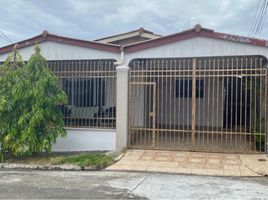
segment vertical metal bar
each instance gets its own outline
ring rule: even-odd
[[[131,108],[133,113],[131,113],[131,119],[132,117],[131,126],[131,144],[132,146],[136,146],[138,143],[138,138],[141,131],[142,133],[142,130],[138,129],[134,129],[140,125],[141,126],[139,127],[144,128],[144,122],[143,113],[138,113],[141,114],[141,122],[138,121],[137,118],[135,110],[135,98],[138,98],[134,95],[136,95],[138,91],[138,86],[136,85],[131,85],[131,90],[133,99],[131,99]],[[144,105],[142,101],[141,103],[141,107],[140,112],[143,112],[143,109]],[[134,76],[132,80],[131,81],[135,82],[136,77]],[[143,94],[142,93],[141,91],[139,95]],[[135,67],[132,69],[134,70]],[[136,71],[137,69],[137,68],[135,69]],[[137,66],[137,63],[136,64]]]
[[[83,118],[85,113],[84,109],[86,106],[85,101],[86,93],[85,86],[86,80],[84,76],[83,75],[82,84],[82,92],[83,90],[82,94],[83,92],[81,103],[83,107]],[[83,62],[81,61],[77,62],[79,63],[78,65],[78,69],[80,72],[84,72],[85,71],[84,69]],[[81,122],[81,126],[84,127],[84,123],[85,119],[82,119]]]
[[[181,105],[182,111],[182,120],[180,120],[182,124],[183,135],[182,136],[182,142],[180,143],[184,143],[185,141],[185,124],[187,121],[186,119],[185,121],[185,116],[187,119],[187,112],[185,104],[185,99],[186,91],[185,93],[186,82],[187,78],[186,80],[186,63],[185,59],[183,59],[183,63],[182,70],[183,71],[182,76],[182,97],[180,92],[179,96],[180,94],[180,98],[182,102],[182,107]],[[186,138],[188,134],[187,131],[189,130],[186,130],[186,136]],[[186,129],[187,129],[187,123],[186,125]],[[186,112],[186,116],[185,114]]]
[[[226,102],[225,117],[225,130],[226,128],[225,137],[225,143],[227,143],[228,139],[228,134],[229,122],[228,124],[229,118],[229,89],[230,91],[229,84],[229,79],[230,73],[229,69],[230,65],[230,61],[227,57],[226,70],[227,68],[226,84]]]
[[[146,88],[145,91],[146,91],[145,96],[145,100],[146,104],[145,108],[146,112],[146,130],[145,134],[142,134],[140,138],[140,143],[142,146],[143,142],[143,138],[147,136],[146,135],[150,134],[151,130],[149,129],[151,128],[150,125],[150,99],[151,95],[150,93],[151,89],[150,85],[145,84],[144,87]],[[147,71],[149,67],[148,64],[148,60],[146,59],[144,59],[141,66],[142,73],[144,77],[144,82],[146,83],[148,82]]]
[[[147,116],[147,112],[146,108],[147,106],[146,99],[147,89],[146,85],[137,85],[137,90],[136,92],[138,95],[139,89],[140,86],[140,92],[142,89],[143,93],[143,110],[144,116],[143,121],[144,125],[143,125],[145,129],[140,131],[139,132],[137,140],[137,145],[141,146],[142,137],[147,131],[147,120],[146,122]],[[144,70],[143,66],[144,60],[139,60],[138,62],[138,66],[137,68],[139,77],[137,79],[141,78],[139,76],[142,76],[143,81],[146,82],[146,77],[144,77],[144,73],[143,70]]]
[[[156,129],[155,131],[156,127],[156,85],[154,82],[153,87],[153,117],[152,124],[153,122],[152,126],[153,130],[152,132],[153,138],[152,137],[153,143],[153,147],[157,146],[156,145]]]
[[[157,132],[156,141],[156,145],[159,146],[159,140],[161,132],[159,131],[160,127],[161,119],[160,117],[162,112],[160,109],[161,109],[160,102],[161,104],[161,95],[162,97],[161,88],[162,86],[160,85],[161,81],[160,82],[161,78],[161,71],[159,63],[159,61],[154,59],[154,64],[156,65],[155,63],[157,62],[157,120],[158,118],[157,123]]]
[[[219,59],[219,57],[216,61],[216,59],[213,59],[212,66],[213,64],[212,69],[212,77],[211,75],[212,81],[212,89],[211,96],[212,94],[211,102],[212,100],[211,105],[212,105],[211,114],[212,115],[211,118],[211,143],[215,142],[214,141],[214,136],[215,131],[214,133],[215,124],[214,126],[215,119],[216,121],[214,114],[215,116],[215,69],[216,63]],[[217,113],[216,114],[217,116]]]
[[[250,139],[250,145],[252,145],[252,70],[253,62],[253,58],[251,58],[250,61],[250,84],[249,88],[250,86],[249,91],[250,95],[249,106],[250,111],[249,116],[250,114],[249,119],[249,130],[250,136],[249,141]]]
[[[110,115],[111,111],[110,110],[111,106],[109,102],[108,104],[107,97],[109,94],[108,95],[109,90],[108,92],[107,81],[109,80],[110,72],[110,67],[107,63],[107,60],[104,60],[103,66],[103,70],[105,71],[102,76],[103,84],[104,85],[103,88],[103,93],[102,91],[103,97],[103,102],[104,106],[107,111],[107,113],[105,117],[105,124],[107,128],[111,128],[111,124]],[[110,88],[109,89],[110,91]]]
[[[265,140],[264,138],[265,146],[265,153],[267,153],[268,138],[267,133],[268,135],[268,107],[267,109],[268,105],[267,106],[268,102],[268,91],[267,93],[268,87],[268,69],[266,65],[265,70],[265,97],[264,101],[265,105],[265,120],[264,118],[265,126],[265,132],[264,130],[265,136]]]
[[[133,77],[132,81],[135,82],[137,81],[137,77],[139,73],[138,68],[139,70],[139,60],[135,60],[133,68],[133,73],[134,77]],[[132,134],[132,138],[133,142],[132,145],[135,146],[137,145],[138,141],[139,132],[143,131],[142,130],[138,130],[132,129],[131,134]],[[132,97],[135,98],[136,98],[135,93],[136,95],[138,91],[138,87],[133,85],[132,88]],[[132,114],[133,118],[133,125],[132,123],[133,128],[135,127],[137,123],[135,114]],[[142,121],[140,126],[143,128],[144,126],[144,116],[142,116]],[[133,111],[132,109],[133,113],[134,111],[135,106],[134,108],[135,103],[132,101],[133,102],[132,107]],[[143,112],[144,104],[142,104],[141,112]],[[139,95],[144,95],[142,90]],[[144,113],[141,114],[144,115]]]
[[[174,69],[173,74],[174,72],[173,77],[173,135],[174,133],[173,144],[174,148],[178,148],[176,146],[176,138],[178,135],[176,131],[176,117],[177,109],[176,102],[177,104],[176,93],[176,80],[177,76],[176,72],[177,68],[177,59],[174,59]]]
[[[230,130],[232,134],[233,132],[233,96],[234,90],[233,83],[234,67],[234,58],[231,58],[231,89],[230,87],[231,93],[231,100],[230,105],[231,103],[231,109],[230,114],[231,112],[230,121]],[[233,142],[233,134],[230,135],[230,141],[228,142]]]
[[[196,114],[195,110],[196,106],[196,61],[195,57],[192,61],[192,65],[193,69],[192,74],[192,150],[195,150],[195,128],[196,118],[195,120]]]
[[[240,91],[240,103],[239,107],[240,111],[240,118],[239,116],[240,124],[239,122],[240,126],[239,128],[240,138],[240,144],[242,144],[242,136],[243,138],[242,131],[242,123],[243,109],[242,104],[243,100],[242,102],[243,94],[243,77],[244,79],[243,74],[245,66],[244,63],[245,63],[245,59],[241,59],[241,63],[243,63],[243,65],[241,65],[240,72],[240,89],[239,87]]]
[[[171,131],[172,127],[172,110],[174,113],[174,109],[172,109],[172,73],[173,65],[172,67],[173,61],[173,59],[170,59],[169,66],[168,64],[169,68],[169,80],[168,84],[169,82],[168,88],[169,86],[169,123],[170,123],[169,127],[170,131],[169,130],[170,134],[169,142],[171,145],[172,138],[172,134],[171,136],[172,132],[173,134],[175,133]]]
[[[166,104],[168,101],[168,84],[167,86],[168,82],[167,69],[166,70],[167,65],[167,61],[166,59],[165,63],[163,59],[162,66],[165,70],[165,105],[164,109],[165,115],[165,129],[169,128],[168,127],[168,114],[167,109],[168,111],[168,105]],[[167,147],[168,135],[168,131],[165,131],[165,144]]]
[[[225,80],[224,76],[225,64],[225,59],[222,59],[222,63],[221,68],[219,66],[219,70],[221,70],[222,74],[222,76],[220,80],[221,80],[221,102],[222,100],[221,107],[221,117],[222,115],[221,120],[221,144],[223,144],[223,133],[224,129],[223,131],[224,125],[224,109],[225,103],[224,105],[225,99],[225,94],[224,90]]]
[[[198,118],[197,116],[198,126],[197,124],[198,128],[197,133],[198,134],[197,141],[198,145],[200,145],[201,136],[199,135],[201,135],[200,130],[201,132],[201,115],[200,117],[201,113],[201,98],[204,98],[204,96],[201,96],[201,87],[204,85],[201,85],[201,83],[202,79],[200,75],[200,71],[202,63],[202,62],[201,58],[198,63],[198,66],[196,66],[196,73],[198,70],[198,74],[195,75],[197,76],[199,81],[198,82],[198,108],[197,106],[198,114]]]
[[[176,96],[177,94],[178,104],[178,108],[176,113],[177,115],[177,129],[180,130],[182,129],[182,125],[181,116],[183,115],[183,111],[182,113],[181,110],[184,111],[180,108],[182,107],[181,104],[181,99],[180,94],[182,89],[181,86],[181,80],[183,68],[181,67],[183,66],[182,63],[182,59],[179,59],[179,64],[176,69],[177,71],[178,69],[178,77],[177,75],[178,79],[176,80],[177,86],[177,92]],[[181,132],[177,132],[178,134],[177,144],[180,144],[181,140],[182,137]]]
[[[85,87],[86,93],[85,100],[85,104],[88,109],[89,106],[89,100],[88,102],[89,98],[88,100],[89,96],[89,90],[88,85],[89,81],[88,76],[89,76],[88,72],[89,70],[87,65],[87,61],[82,62],[84,63],[84,70],[88,71],[87,72],[86,75],[87,73],[86,79],[85,77],[86,83]],[[90,121],[92,121],[92,119],[87,119],[86,121],[85,119],[85,122],[84,126],[87,127],[90,125]]]
[[[151,131],[153,132],[148,135],[149,139],[153,140],[152,139],[154,134],[155,135],[155,125],[154,121],[155,116],[154,107],[154,95],[153,97],[154,90],[153,86],[150,86],[150,96],[151,94],[150,105],[151,103],[150,107],[152,107],[153,116],[151,121],[149,122],[151,123],[150,128],[154,129]],[[154,80],[153,81],[154,77],[153,75],[154,71],[153,65],[152,63],[152,59],[149,60],[150,63],[149,72],[148,71],[149,77],[149,83],[151,84]],[[154,146],[155,144],[155,136],[154,137]]]
[[[259,149],[261,153],[262,151],[262,141],[263,143],[262,138],[263,140],[262,136],[263,132],[262,125],[262,109],[263,105],[262,100],[263,102],[262,92],[263,88],[262,87],[262,69],[261,69],[263,65],[262,64],[262,59],[261,59],[259,68],[260,68],[258,75],[260,76],[258,76],[259,88],[259,96],[258,94],[259,102],[256,104],[260,104],[258,105],[259,109],[258,108],[259,116],[259,135],[260,133],[259,138],[260,136]]]
[[[248,75],[247,77],[248,71],[248,58],[246,58],[246,62],[245,65],[246,69],[245,74],[245,82],[243,86],[243,88],[245,88],[244,94],[245,98],[244,96],[245,99],[244,104],[244,116],[245,114],[244,119],[244,135],[245,145],[247,145],[247,117],[248,117],[247,113],[248,109],[247,107],[248,97],[247,98],[248,92],[247,94],[248,88]]]
[[[203,128],[202,141],[203,147],[205,142],[205,141],[206,121],[208,121],[208,113],[206,113],[206,105],[207,99],[206,101],[207,95],[207,79],[208,79],[206,70],[207,66],[206,61],[205,59],[203,62],[203,68],[201,68],[205,71],[203,72],[204,74],[204,93],[203,108],[202,107],[203,117],[202,124]]]
[[[210,133],[211,119],[213,119],[211,115],[211,113],[212,113],[210,109],[211,105],[210,94],[211,96],[211,75],[210,77],[211,73],[211,65],[212,59],[208,59],[207,66],[208,64],[208,91],[207,95],[208,93],[207,108],[207,126],[206,139],[206,143],[209,144],[210,142],[209,143],[210,137]]]
[[[238,58],[236,58],[236,62],[235,69],[236,70],[235,77],[235,94],[234,99],[235,103],[234,107],[235,105],[235,131],[237,134],[238,130],[238,126],[237,128],[238,124],[238,78],[239,62]],[[235,149],[238,148],[237,143],[237,142],[239,135],[235,134]],[[239,67],[242,67],[242,62],[240,64],[241,66]]]
[[[101,60],[100,59],[97,71],[98,76],[97,81],[97,89],[99,93],[98,98],[99,96],[98,104],[101,109],[103,114],[102,115],[104,116],[101,116],[101,123],[100,127],[105,127],[105,108],[102,103],[103,101],[103,94],[102,92],[103,88],[103,84],[101,75],[101,71],[103,68],[103,61]]]
[[[188,59],[187,72],[187,84],[188,86],[187,91],[187,95],[186,99],[187,103],[187,132],[191,131],[191,113],[190,113],[192,108],[191,105],[192,107],[190,100],[192,93],[191,94],[192,87],[190,87],[190,86],[192,82],[191,76],[192,64],[193,63],[192,60]],[[187,143],[188,143],[192,144],[191,137],[191,135],[187,133]]]
[[[219,106],[220,90],[220,78],[219,80],[220,74],[220,68],[219,70],[220,63],[220,59],[218,59],[217,62],[217,66],[215,66],[215,71],[216,69],[215,74],[217,76],[215,83],[216,81],[216,97],[215,95],[216,101],[216,124],[215,122],[216,128],[216,138],[215,142],[218,143],[217,145],[219,145],[219,142],[221,143],[220,138],[218,132],[219,134],[219,125],[220,127],[219,119],[219,115],[223,113],[219,113],[219,108],[220,104]],[[218,70],[218,73],[216,73],[217,72]]]
[[[254,98],[253,102],[254,108],[254,133],[255,131],[254,136],[255,134],[254,139],[254,145],[255,151],[257,151],[256,146],[256,137],[258,133],[257,132],[257,102],[258,104],[257,99],[257,81],[256,72],[256,68],[258,68],[258,62],[257,58],[255,58],[254,69]]]

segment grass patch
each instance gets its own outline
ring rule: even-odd
[[[80,166],[95,166],[99,168],[101,168],[105,167],[109,165],[113,162],[113,159],[110,157],[106,155],[100,154],[79,154],[81,155],[63,156],[57,157],[51,160],[51,164],[64,164],[69,163],[67,164],[72,164]]]
[[[97,168],[103,168],[108,166],[113,163],[114,159],[111,157],[104,154],[98,153],[79,153],[81,154],[67,155],[60,155],[48,154],[42,155],[44,154],[27,157],[15,157],[9,158],[5,161],[8,163],[21,163],[26,164],[45,165],[51,165],[70,164],[84,167],[89,166],[93,166]]]

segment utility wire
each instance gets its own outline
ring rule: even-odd
[[[253,21],[250,28],[248,36],[255,37],[256,35],[261,33],[264,25],[265,18],[267,13],[268,5],[268,0],[260,0],[257,7]]]
[[[5,35],[7,34],[4,34],[4,32],[0,30],[0,36],[4,39],[10,43],[14,43]]]
[[[259,28],[259,24],[263,14],[265,2],[265,0],[260,0],[259,4],[260,2],[259,6],[256,11],[256,17],[254,21],[253,20],[252,29],[250,35],[250,36],[254,37],[252,36],[256,35],[257,32]]]
[[[260,27],[259,33],[261,33],[263,28],[266,17],[268,6],[268,1],[266,1],[264,15],[262,19],[262,21]]]
[[[255,33],[254,31],[253,36],[254,38],[257,34],[261,33],[261,28],[264,21],[264,19],[266,12],[267,8],[266,4],[267,6],[267,2],[268,1],[264,0],[261,8],[260,15],[259,14],[258,22],[255,23],[257,23]]]
[[[250,36],[251,35],[254,28],[255,21],[257,16],[258,11],[262,0],[259,0],[258,6],[257,6],[253,20],[248,34]]]

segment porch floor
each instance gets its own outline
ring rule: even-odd
[[[171,150],[177,150],[190,151],[194,150],[197,151],[212,152],[235,153],[247,153],[262,152],[254,144],[253,138],[251,138],[248,136],[240,135],[236,135],[213,133],[210,134],[196,133],[195,138],[195,144],[192,143],[192,138],[190,132],[186,133],[182,133],[165,131],[156,131],[155,143],[153,147],[153,139],[152,132],[133,132],[130,145],[131,148],[148,149]]]
[[[262,154],[249,155],[241,154],[208,153],[194,152],[179,151],[147,150],[141,150],[129,149],[125,154],[123,158],[119,161],[113,165],[108,167],[106,170],[131,171],[144,171],[157,172],[174,173],[191,174],[204,175],[227,176],[257,176],[264,175],[265,172],[258,170],[268,168],[268,160],[266,155]]]

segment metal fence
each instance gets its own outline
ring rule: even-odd
[[[134,59],[130,64],[129,105],[129,146],[134,148],[189,150],[220,152],[265,152],[267,140],[267,75],[266,58],[261,56],[236,56],[234,57],[179,58],[139,59]]]
[[[58,76],[61,86],[68,96],[68,101],[67,105],[60,105],[59,107],[64,115],[65,126],[70,127],[85,127],[108,128],[115,128],[116,122],[116,72],[113,64],[116,60],[108,59],[106,60],[66,60],[48,61],[49,68]]]

